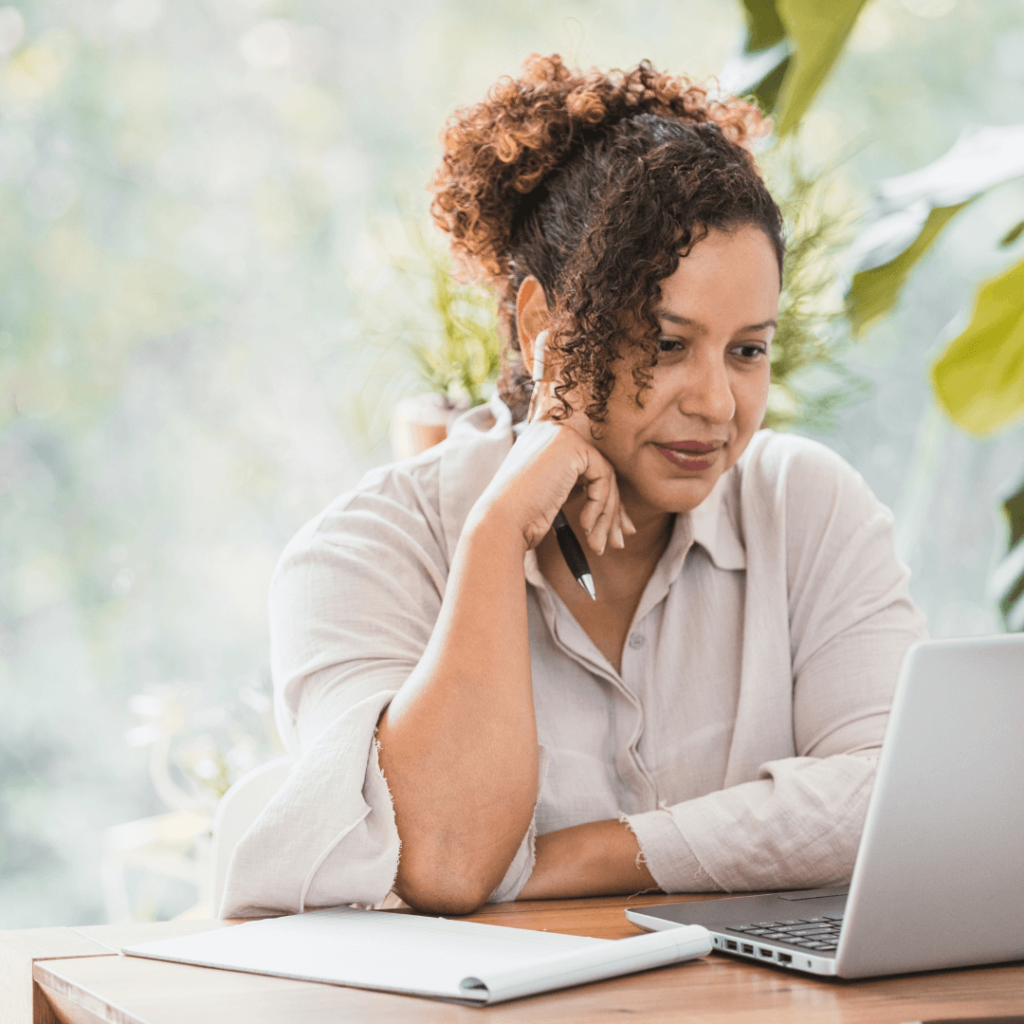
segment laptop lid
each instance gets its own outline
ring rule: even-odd
[[[913,646],[904,659],[882,750],[876,781],[852,878],[837,956],[837,974],[849,978],[1024,959],[1024,634],[991,637],[922,642]]]

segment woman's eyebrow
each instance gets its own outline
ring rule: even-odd
[[[698,321],[663,310],[655,309],[654,314],[660,319],[677,325],[695,328],[701,331],[705,331],[706,327]],[[756,331],[770,328],[777,328],[777,320],[769,319],[760,323],[746,326],[739,329],[739,332]]]

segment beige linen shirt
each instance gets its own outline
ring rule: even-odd
[[[846,880],[852,869],[897,671],[907,646],[924,635],[924,621],[907,596],[908,573],[894,555],[891,516],[844,460],[817,443],[764,430],[697,509],[677,517],[671,540],[640,601],[618,671],[606,660],[540,573],[533,552],[526,556],[530,648],[542,777],[532,825],[492,900],[513,900],[532,872],[534,836],[588,821],[620,817],[633,829],[653,877],[666,892],[812,887]],[[515,440],[509,410],[497,400],[462,417],[446,442],[416,458],[374,471],[302,529],[283,553],[270,590],[272,661],[279,725],[297,760],[292,777],[241,841],[232,860],[221,914],[235,918],[348,903],[379,904],[393,887],[400,847],[389,792],[380,770],[374,736],[378,717],[421,659],[438,616],[458,538],[469,512]]]

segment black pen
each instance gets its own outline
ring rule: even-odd
[[[563,510],[559,510],[552,523],[559,547],[568,567],[576,580],[592,599],[596,601],[596,592],[590,567],[583,549],[564,515]],[[532,418],[537,387],[543,380],[548,332],[544,329],[535,338],[533,367],[534,395],[531,399],[528,419]]]
[[[568,567],[576,580],[592,599],[596,601],[596,594],[592,574],[582,547],[565,517],[563,511],[559,510],[553,521],[553,527],[559,547]]]

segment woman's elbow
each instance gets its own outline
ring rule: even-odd
[[[486,903],[493,888],[478,880],[456,877],[440,879],[436,877],[429,879],[404,876],[400,869],[394,888],[398,896],[417,912],[442,916],[459,916],[473,913]]]
[[[479,850],[453,849],[446,844],[444,849],[435,845],[403,841],[393,889],[404,901],[419,912],[441,915],[464,915],[474,912],[484,904],[501,880],[507,865],[487,857]]]
[[[484,905],[501,882],[520,847],[529,825],[528,819],[518,828],[508,829],[497,837],[480,828],[465,828],[453,834],[402,828],[401,822],[397,822],[401,842],[399,860],[393,888],[397,895],[419,912],[443,915],[464,915],[474,912]]]

